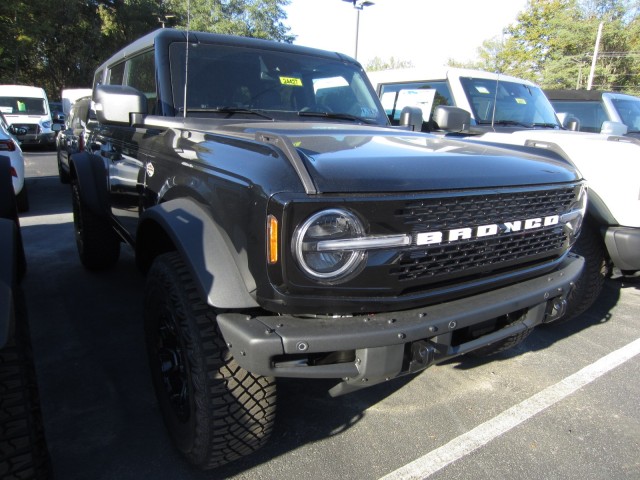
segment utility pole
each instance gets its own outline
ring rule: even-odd
[[[592,88],[593,81],[599,48],[603,26],[603,21],[599,25],[597,35],[594,51],[591,68],[588,81],[587,90],[591,90]]]

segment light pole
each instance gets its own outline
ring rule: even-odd
[[[367,0],[342,0],[353,4],[352,5],[357,12],[356,28],[355,43],[355,54],[354,56],[357,61],[358,53],[358,49],[359,27],[359,23],[360,11],[366,7],[374,5],[374,2]]]

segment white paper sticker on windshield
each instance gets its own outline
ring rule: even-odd
[[[477,86],[475,87],[478,92],[484,94],[490,94],[490,92],[486,87],[482,86]]]

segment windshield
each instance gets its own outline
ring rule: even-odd
[[[640,98],[632,99],[620,99],[612,98],[612,102],[616,109],[622,121],[628,128],[629,133],[640,131]]]
[[[43,98],[31,97],[21,97],[5,96],[0,98],[0,111],[5,114],[46,115],[45,101]]]
[[[188,58],[187,115],[222,114],[245,114],[258,112],[271,118],[295,118],[316,120],[323,117],[348,121],[362,121],[366,123],[387,124],[387,119],[374,92],[370,87],[363,70],[350,63],[323,57],[251,48],[201,44],[189,49]],[[175,112],[184,112],[185,43],[173,43],[170,48],[171,72]]]
[[[533,128],[537,126],[560,127],[553,108],[549,101],[539,88],[528,84],[469,77],[461,77],[461,83],[472,109],[473,117],[478,125],[494,124],[513,125]]]

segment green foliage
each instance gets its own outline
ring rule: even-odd
[[[0,84],[22,84],[40,86],[46,90],[50,100],[59,100],[62,89],[90,87],[96,67],[125,45],[147,33],[161,27],[160,20],[167,20],[166,26],[187,28],[187,2],[191,4],[191,30],[211,31],[290,42],[295,38],[288,34],[289,29],[281,22],[287,18],[283,8],[290,0],[11,0],[0,2]]]
[[[410,68],[415,67],[411,61],[407,60],[398,59],[394,57],[384,60],[376,56],[367,63],[365,70],[370,71],[377,71],[393,69],[397,69]]]
[[[201,31],[275,40],[288,43],[292,43],[295,37],[288,34],[289,28],[280,21],[287,18],[283,8],[289,4],[289,0],[190,0],[190,15],[187,15],[187,2],[183,0],[167,0],[163,3],[164,15],[173,15],[171,24],[177,28]]]
[[[525,9],[517,16],[517,22],[504,29],[504,41],[496,39],[485,41],[478,52],[479,60],[468,66],[485,70],[499,72],[531,80],[546,88],[586,88],[590,71],[599,24],[603,22],[603,29],[593,81],[593,89],[625,91],[634,94],[640,94],[640,2],[636,0],[529,0]]]

